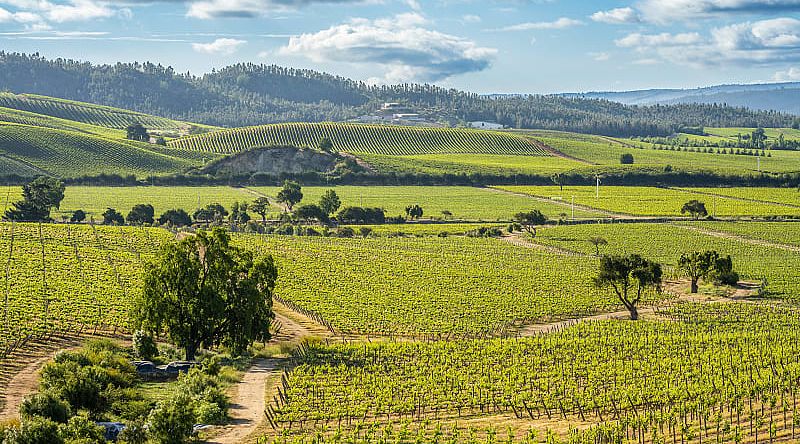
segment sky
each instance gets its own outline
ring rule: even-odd
[[[0,49],[101,63],[149,61],[200,74],[238,62],[260,63],[318,70],[372,83],[423,82],[481,93],[543,93],[628,90],[650,88],[690,88],[719,84],[800,81],[800,0],[320,0],[0,0]]]

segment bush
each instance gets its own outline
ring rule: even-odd
[[[293,225],[289,224],[284,224],[275,230],[274,233],[280,235],[286,235],[290,236],[295,234],[295,229]]]
[[[179,394],[171,398],[160,402],[148,417],[147,425],[148,435],[151,440],[160,444],[183,444],[189,442],[193,432],[194,418],[194,413],[191,400],[184,394]]]
[[[66,425],[61,427],[60,433],[62,437],[68,439],[70,443],[76,442],[82,444],[104,444],[107,442],[105,438],[105,428],[97,425],[86,417],[81,415],[72,417]]]
[[[197,423],[202,424],[223,424],[227,417],[225,412],[216,404],[204,401],[200,401],[195,403],[194,404],[194,413]]]
[[[55,422],[64,424],[68,421],[70,414],[70,407],[67,403],[50,393],[38,393],[25,398],[20,407],[19,414],[25,420],[29,420],[38,417],[49,419]]]
[[[337,230],[337,237],[344,238],[352,238],[355,236],[355,232],[352,228],[348,227],[342,227]]]
[[[628,153],[625,153],[620,156],[620,163],[624,165],[629,165],[634,164],[634,158],[632,154]]]
[[[21,427],[17,433],[12,437],[3,441],[4,444],[61,444],[65,442],[60,435],[58,424],[46,418],[35,418],[23,422]]]
[[[150,361],[158,355],[158,349],[155,341],[151,335],[142,330],[138,330],[134,334],[132,339],[134,351],[137,357],[142,360]]]
[[[136,420],[126,425],[126,428],[122,431],[118,437],[118,443],[123,444],[147,444],[147,433],[144,422],[140,420]]]
[[[477,229],[466,233],[466,237],[501,237],[503,233],[501,229],[496,227],[481,227]]]

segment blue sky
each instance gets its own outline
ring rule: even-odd
[[[0,0],[0,48],[7,51],[38,52],[47,57],[65,57],[100,63],[148,60],[198,74],[236,62],[253,62],[314,69],[375,83],[426,82],[483,93],[538,93],[666,87],[693,87],[717,84],[800,80],[800,0],[609,0],[593,1],[555,0],[159,0]]]

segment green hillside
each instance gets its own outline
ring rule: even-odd
[[[109,174],[134,174],[138,176],[175,173],[202,163],[202,157],[195,153],[191,153],[120,139],[108,138],[89,134],[35,126],[6,123],[0,123],[0,174],[16,174],[26,176],[38,174],[47,174],[62,177],[73,177],[86,175]]]
[[[322,138],[329,138],[336,150],[347,152],[398,156],[436,154],[477,154],[545,156],[550,154],[531,139],[507,133],[465,129],[411,127],[334,123],[290,123],[240,128],[181,138],[170,142],[171,147],[221,153],[232,153],[259,146],[286,145],[316,147]]]
[[[153,133],[160,133],[176,136],[213,130],[214,127],[183,122],[122,109],[81,102],[43,96],[27,94],[0,93],[0,107],[32,113],[107,128],[121,130],[134,123],[140,123]],[[15,115],[0,111],[0,120],[29,124],[39,124],[34,116],[19,114]],[[33,119],[28,121],[24,118]]]

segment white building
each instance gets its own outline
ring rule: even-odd
[[[469,127],[474,128],[492,130],[504,129],[503,125],[497,123],[481,121],[474,121],[469,123]]]

